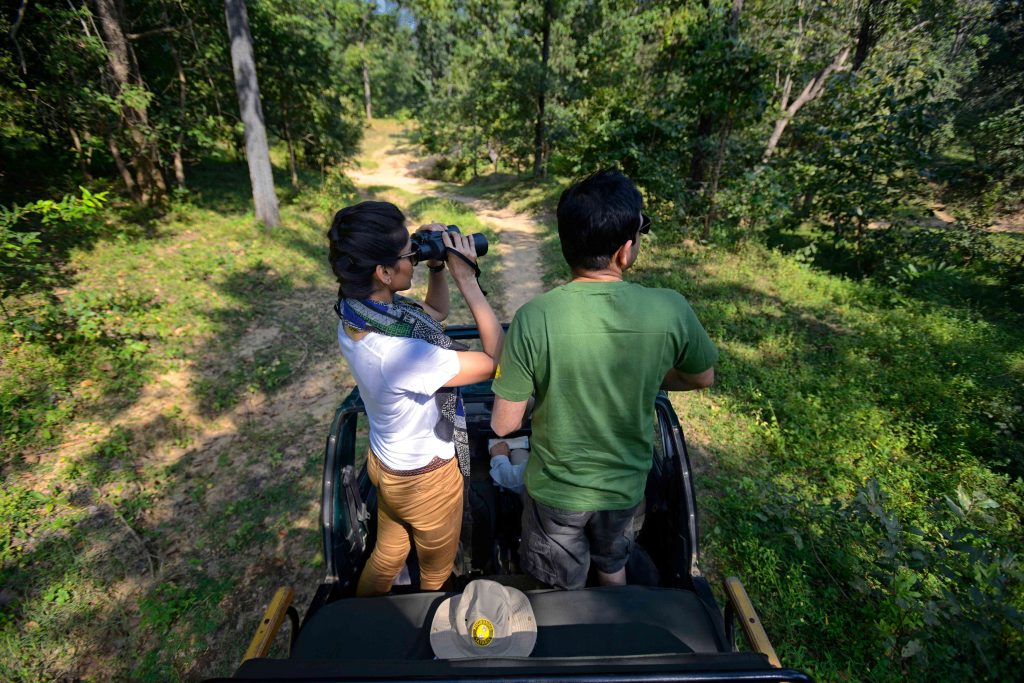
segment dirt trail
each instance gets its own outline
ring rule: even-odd
[[[539,223],[528,215],[494,206],[486,200],[451,193],[444,190],[442,184],[420,177],[433,161],[419,156],[416,148],[408,143],[404,130],[378,123],[368,131],[364,150],[365,166],[349,173],[349,177],[362,189],[392,187],[425,196],[443,198],[466,205],[482,220],[499,233],[500,242],[494,250],[502,258],[499,271],[502,282],[500,294],[505,321],[510,321],[516,311],[526,302],[543,292],[540,248],[542,229]]]
[[[19,483],[42,492],[68,488],[72,507],[81,512],[78,524],[88,539],[95,588],[76,588],[96,604],[99,615],[87,622],[76,621],[49,636],[74,645],[52,667],[99,680],[123,678],[137,662],[124,659],[123,651],[158,652],[177,658],[171,632],[143,630],[139,605],[163,584],[189,586],[197,572],[234,586],[216,603],[218,612],[229,616],[224,628],[184,651],[198,656],[176,664],[178,673],[188,679],[230,672],[275,587],[289,584],[297,589],[296,605],[307,605],[323,571],[318,563],[319,458],[332,412],[354,384],[337,352],[331,306],[336,289],[325,272],[323,282],[265,300],[237,339],[197,336],[187,359],[168,361],[135,399],[110,410],[81,412],[68,427],[66,440],[54,449],[24,456],[31,469],[20,476]],[[541,293],[540,226],[528,216],[495,208],[482,200],[449,194],[441,185],[415,175],[426,166],[398,126],[385,124],[369,130],[365,167],[348,175],[367,194],[394,188],[422,196],[445,198],[465,204],[499,233],[500,286],[493,287],[500,314],[507,321],[524,302]],[[201,405],[199,386],[228,380],[235,365],[255,369],[272,357],[287,359],[292,370],[272,391],[239,388],[237,397],[218,410]],[[96,486],[70,476],[69,469],[90,464],[139,473]],[[266,537],[225,548],[247,525],[269,529]],[[129,444],[110,462],[96,460],[105,444],[121,442]],[[118,511],[123,500],[149,501],[132,520]],[[321,235],[324,216],[300,215],[295,220],[312,224]],[[175,249],[191,240],[188,231],[170,239]],[[182,635],[195,626],[182,619]],[[209,533],[224,533],[227,537],[211,539]],[[75,391],[89,391],[85,383]]]

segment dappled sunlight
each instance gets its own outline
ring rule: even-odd
[[[883,596],[856,574],[879,561],[879,551],[840,515],[856,514],[868,482],[873,481],[899,506],[900,519],[932,538],[952,523],[943,499],[963,489],[992,502],[999,524],[987,530],[989,542],[1007,547],[1009,540],[997,528],[1009,529],[1020,497],[1021,451],[1016,436],[996,423],[1012,424],[1015,385],[1021,381],[1020,332],[977,312],[910,302],[892,304],[872,283],[841,280],[748,244],[734,253],[668,249],[641,263],[636,275],[643,284],[672,287],[686,294],[721,351],[715,385],[703,400],[683,394],[672,399],[701,462],[696,482],[708,541],[705,551],[723,574],[739,573],[763,607],[762,618],[790,656],[799,659],[799,650],[788,645],[804,642],[810,629],[823,647],[843,647],[843,625],[867,618]]]
[[[21,619],[38,624],[19,662],[41,664],[50,675],[104,679],[163,680],[170,675],[186,678],[231,672],[275,587],[293,585],[299,606],[308,603],[322,573],[318,518],[323,439],[335,408],[355,384],[337,349],[336,287],[325,259],[328,216],[312,207],[349,203],[355,195],[302,197],[282,210],[284,225],[270,232],[255,230],[240,186],[212,184],[177,205],[151,242],[112,241],[75,254],[75,292],[119,292],[101,310],[103,324],[129,335],[110,339],[132,351],[97,361],[71,390],[77,406],[47,452],[24,462],[18,505],[31,505],[24,496],[42,497],[18,529],[29,539],[16,549],[23,567],[42,560],[46,569],[25,580],[15,599]],[[364,188],[365,193],[395,200],[407,211],[412,225],[432,219],[486,234],[493,250],[481,260],[482,282],[501,313],[505,291],[541,279],[538,272],[509,272],[501,266],[509,255],[500,234],[525,220],[506,211],[478,211],[450,198],[421,195],[388,186]],[[451,325],[473,321],[453,284]],[[384,124],[386,144],[403,140],[402,126]],[[410,295],[425,295],[425,268],[418,268]],[[34,519],[36,510],[49,510],[52,529]],[[239,170],[228,164],[207,171],[227,176]],[[363,424],[357,439],[364,452],[368,437]],[[410,150],[404,147],[390,158],[399,163]]]
[[[75,390],[81,398],[106,398],[120,371],[133,373],[132,389],[112,395],[106,403],[89,403],[62,429],[60,446],[34,463],[22,481],[47,499],[58,526],[51,532],[29,526],[23,558],[40,557],[57,573],[38,573],[16,596],[34,635],[23,657],[42,663],[54,676],[152,679],[165,654],[182,675],[196,666],[228,668],[235,663],[275,583],[294,582],[303,596],[315,585],[319,549],[316,494],[323,435],[333,411],[353,383],[336,352],[333,286],[322,253],[322,220],[286,214],[290,226],[267,235],[251,234],[250,223],[203,213],[217,228],[198,233],[175,223],[154,245],[110,244],[101,251],[79,252],[76,264],[82,274],[76,287],[152,292],[154,306],[142,314],[147,354],[160,349],[169,356],[159,365],[106,366]],[[267,549],[290,577],[243,569],[260,561]],[[225,612],[238,621],[238,629],[217,630]],[[222,653],[204,664],[193,655],[213,651]],[[242,509],[232,507],[240,497],[258,504]],[[233,551],[228,555],[208,538],[219,538]],[[140,653],[136,660],[124,660],[124,650]],[[227,600],[238,609],[221,612]],[[244,575],[256,583],[239,584]],[[237,598],[234,586],[246,586]],[[250,594],[258,586],[266,595]]]
[[[713,388],[671,396],[692,445],[709,573],[742,575],[784,662],[823,680],[907,681],[1009,679],[1019,672],[1024,644],[1024,112],[1024,21],[1020,0],[811,2],[472,2],[154,1],[20,2],[10,4],[3,23],[0,162],[0,680],[176,681],[230,674],[274,587],[293,583],[300,608],[322,576],[317,516],[324,435],[338,404],[354,385],[337,345],[336,294],[324,237],[335,211],[365,199],[393,202],[414,227],[434,220],[488,236],[480,283],[501,321],[509,322],[525,302],[569,280],[552,212],[572,180],[614,166],[634,182],[652,225],[627,280],[683,293],[721,351]],[[625,194],[609,191],[605,228],[636,210]],[[474,322],[447,272],[451,325]],[[427,269],[419,267],[408,295],[426,296]],[[357,458],[366,457],[366,420],[357,423]],[[624,382],[637,359],[619,358]]]

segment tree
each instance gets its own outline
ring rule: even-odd
[[[225,13],[230,41],[231,56],[242,121],[245,127],[245,147],[257,218],[269,228],[276,227],[279,222],[279,214],[273,179],[252,45],[252,41],[244,0],[225,0]]]
[[[134,187],[129,184],[129,191],[137,187],[138,197],[143,204],[166,194],[167,187],[159,167],[158,151],[152,141],[152,134],[147,107],[150,96],[141,77],[137,61],[125,36],[120,10],[113,0],[95,0],[100,26],[107,49],[109,71],[113,78],[113,95],[121,107],[122,118],[133,145],[133,163],[136,174]],[[111,153],[117,161],[120,153],[111,137]]]
[[[537,98],[537,114],[535,128],[533,177],[538,178],[544,176],[544,163],[545,103],[548,84],[548,65],[550,49],[551,24],[554,18],[554,0],[544,0],[541,32],[542,36],[542,44],[540,56],[540,81]]]

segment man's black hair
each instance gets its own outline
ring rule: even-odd
[[[611,257],[626,241],[636,240],[641,218],[642,198],[634,183],[617,169],[602,169],[566,189],[561,195],[557,209],[558,228],[563,256],[572,269],[597,270],[607,267]]]
[[[395,205],[385,202],[365,201],[358,204],[346,207],[336,213],[327,235],[329,240],[329,262],[339,283],[339,298],[367,299],[373,291],[373,276],[377,265],[394,266],[409,237],[405,224],[405,217]]]

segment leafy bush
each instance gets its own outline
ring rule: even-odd
[[[982,491],[969,492],[958,486],[955,501],[948,496],[932,510],[932,519],[945,520],[930,532],[903,523],[876,479],[870,479],[849,506],[837,508],[841,528],[864,530],[866,538],[875,537],[876,550],[867,549],[863,578],[857,577],[852,586],[871,604],[877,605],[878,616],[876,624],[894,668],[914,668],[948,680],[957,677],[971,678],[979,672],[978,661],[992,680],[1008,680],[1015,677],[1018,664],[1007,654],[1020,651],[1024,643],[1024,606],[1020,602],[1024,571],[1019,559],[1003,545],[995,512],[1001,506]]]
[[[16,204],[10,208],[0,205],[0,298],[25,285],[39,285],[51,281],[56,270],[52,258],[71,241],[78,241],[94,232],[103,207],[107,200],[107,192],[92,193],[80,186],[81,196],[66,195],[59,201],[44,199],[20,206]]]

